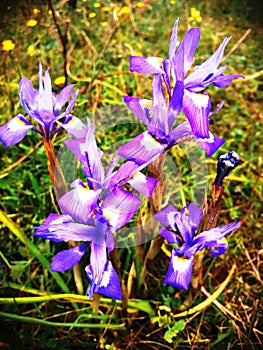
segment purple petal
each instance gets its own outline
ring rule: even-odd
[[[209,57],[204,63],[197,67],[196,68],[193,73],[188,76],[185,80],[185,86],[188,90],[195,86],[199,86],[200,88],[199,92],[202,88],[202,84],[210,75],[215,73],[219,64],[222,59],[224,51],[225,48],[229,41],[230,41],[231,37],[227,38],[224,39],[224,40],[212,56]],[[207,86],[205,83],[205,87]]]
[[[194,55],[200,39],[200,29],[198,28],[191,28],[186,34],[181,44],[183,46],[184,54],[184,76],[186,75],[193,63],[194,59]]]
[[[193,232],[195,232],[199,225],[201,221],[202,217],[202,212],[200,208],[194,203],[190,203],[187,208],[188,208],[188,210],[189,222]]]
[[[98,199],[99,198],[100,190],[95,191],[89,189],[81,180],[77,180],[71,184],[71,187],[74,187],[74,189],[68,192],[61,197],[58,202],[60,207],[62,211],[83,223],[87,223],[89,220],[92,211],[96,208]]]
[[[226,87],[231,84],[233,79],[237,79],[237,78],[241,79],[245,79],[245,77],[241,75],[237,74],[229,75],[222,75],[224,74],[217,76],[216,78],[212,80],[213,85],[214,85],[219,88],[223,88]]]
[[[174,143],[179,143],[190,140],[190,139],[194,139],[194,136],[190,125],[188,121],[187,122],[183,122],[170,132],[170,137],[173,139]]]
[[[88,130],[88,126],[83,123],[79,118],[73,116],[69,116],[66,120],[62,125],[63,127],[68,133],[69,134],[78,139],[83,139],[85,140]]]
[[[26,78],[22,78],[19,83],[19,91],[20,103],[23,108],[28,115],[31,115],[31,111],[36,109],[37,107],[36,101],[36,97],[38,94],[38,92],[34,90],[33,86],[31,82],[31,81]]]
[[[162,144],[158,142],[146,131],[134,138],[125,145],[119,147],[118,155],[119,155],[140,165],[153,162],[153,160],[157,158],[166,148],[166,144]]]
[[[175,231],[174,222],[174,216],[179,213],[172,205],[168,205],[166,208],[160,211],[154,215],[155,219],[159,221],[162,225],[169,228],[173,228]]]
[[[161,228],[159,231],[160,235],[165,238],[168,243],[173,244],[180,244],[181,242],[181,241],[177,235],[176,236],[175,232],[170,231],[166,229]]]
[[[158,181],[157,179],[146,176],[143,173],[139,172],[138,171],[128,182],[129,184],[140,193],[150,198],[152,197],[152,193]]]
[[[71,241],[91,241],[96,233],[96,229],[94,226],[90,226],[77,223],[75,223],[71,217],[67,215],[50,214],[46,220],[44,221],[42,225],[38,227],[34,233],[34,236],[39,237],[53,241],[57,242],[66,241],[64,242]]]
[[[116,172],[112,174],[112,176],[110,180],[110,188],[114,187],[116,185],[121,186],[131,179],[138,170],[138,165],[135,163],[131,161],[128,161],[123,164],[120,167]]]
[[[175,22],[174,24],[172,33],[170,38],[169,47],[169,60],[171,60],[176,50],[177,38],[177,31],[178,29],[179,17]]]
[[[217,247],[219,241],[226,236],[240,227],[240,222],[233,222],[229,224],[224,226],[219,226],[208,231],[205,231],[196,236],[192,242],[191,247],[187,250],[186,254],[193,254],[198,250],[202,250],[208,247]]]
[[[104,218],[106,218],[109,223],[114,230],[116,230],[124,225],[134,216],[140,205],[140,199],[132,193],[124,190],[116,186],[109,195],[104,201],[101,208],[103,213]]]
[[[225,142],[226,141],[214,135],[209,131],[209,138],[197,138],[196,136],[196,140],[200,146],[206,153],[207,157],[209,157],[215,153]]]
[[[211,104],[209,96],[206,94],[198,94],[190,92],[185,90],[183,101],[183,109],[186,116],[191,126],[193,132],[197,137],[208,138],[209,136],[208,123],[209,125],[209,115],[211,108]]]
[[[171,129],[173,125],[176,118],[180,112],[182,108],[183,103],[184,89],[184,85],[182,81],[176,81],[172,96],[168,109],[168,124],[169,130]]]
[[[179,288],[186,290],[188,289],[191,279],[192,275],[193,257],[193,255],[191,258],[187,259],[183,257],[183,258],[178,257],[176,254],[175,250],[173,250],[169,265],[167,274],[164,281],[165,284],[168,284],[173,286]]]
[[[105,296],[119,300],[120,300],[122,299],[122,295],[120,283],[118,276],[112,265],[112,263],[108,260],[106,264],[105,269],[103,273],[102,279],[97,290],[97,292]]]
[[[54,114],[57,115],[59,114],[59,112],[63,106],[67,103],[72,93],[72,92],[74,85],[74,83],[63,88],[59,94],[56,100],[54,107]]]
[[[152,83],[152,101],[153,109],[156,107],[166,109],[166,101],[163,90],[162,85],[162,75],[160,74],[154,74],[153,80]]]
[[[94,278],[94,273],[91,265],[87,266],[85,270],[88,278],[90,282],[90,286],[88,290],[89,298],[91,299],[93,295],[94,292],[96,292],[112,298],[120,300],[122,297],[121,289],[119,280],[117,274],[113,268],[111,262],[107,260],[102,276],[99,281]]]
[[[62,114],[65,115],[69,114],[72,109],[73,108],[77,98],[79,91],[79,89],[78,89],[75,91],[74,92],[70,101],[67,106],[66,111]]]
[[[162,66],[163,59],[158,57],[150,57],[134,56],[130,56],[130,70],[131,72],[135,72],[143,74],[165,74],[164,70],[161,68]]]
[[[87,244],[83,244],[85,245],[81,245],[68,249],[69,250],[64,250],[60,252],[55,255],[52,262],[50,266],[52,271],[57,272],[62,272],[70,269],[75,265],[78,263],[85,253],[87,248]]]
[[[29,130],[33,128],[33,125],[32,125],[25,119],[23,115],[19,114],[19,115],[13,118],[8,122],[4,125],[0,127],[0,140],[6,148],[7,148],[15,144],[16,144],[22,140]]]
[[[148,125],[150,120],[151,120],[152,102],[151,100],[127,96],[124,96],[124,101],[128,107],[136,116],[138,118],[147,126]]]

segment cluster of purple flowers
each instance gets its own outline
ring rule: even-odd
[[[210,117],[223,106],[221,105],[212,113],[210,97],[204,90],[211,84],[221,88],[230,84],[234,78],[243,77],[239,75],[223,75],[227,67],[219,67],[226,46],[231,38],[226,38],[214,53],[203,63],[188,74],[194,60],[194,54],[200,38],[200,31],[197,27],[190,29],[177,48],[177,33],[178,21],[176,19],[170,40],[168,58],[132,56],[130,60],[130,71],[145,74],[153,74],[152,91],[152,100],[135,97],[125,96],[124,100],[129,109],[144,123],[147,130],[119,148],[118,153],[112,160],[107,170],[103,168],[101,159],[103,154],[96,144],[94,125],[87,118],[87,125],[71,114],[78,92],[73,92],[73,85],[66,86],[57,97],[52,91],[51,82],[48,69],[44,76],[44,87],[42,81],[42,67],[39,63],[39,91],[34,90],[31,82],[24,77],[20,82],[19,88],[21,105],[32,122],[20,114],[0,128],[0,140],[6,148],[21,141],[30,129],[39,133],[45,141],[51,141],[53,136],[63,128],[73,137],[64,142],[82,165],[86,181],[77,179],[70,185],[71,190],[62,196],[58,202],[63,214],[50,214],[40,227],[36,229],[34,235],[56,242],[83,242],[79,245],[56,254],[51,264],[51,269],[58,272],[68,270],[78,263],[89,248],[91,262],[85,269],[87,277],[90,283],[88,291],[90,299],[94,292],[116,299],[122,298],[119,278],[109,258],[109,254],[114,248],[114,236],[116,231],[130,221],[140,207],[140,198],[130,190],[130,185],[140,194],[151,198],[157,180],[144,175],[141,171],[155,160],[159,155],[180,142],[195,139],[209,157],[223,144],[224,140],[212,134],[209,128]],[[196,204],[192,203],[179,211],[170,205],[165,209],[157,213],[155,217],[165,228],[160,229],[160,233],[172,246],[172,254],[165,283],[187,290],[191,279],[194,253],[208,247],[215,256],[222,254],[227,250],[227,244],[223,238],[239,227],[239,223],[235,222],[195,235],[203,214]],[[186,121],[174,127],[176,119],[181,111],[186,117]],[[122,165],[118,166],[121,156],[126,160]]]

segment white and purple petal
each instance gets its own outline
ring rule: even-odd
[[[126,224],[135,214],[140,206],[140,200],[137,196],[130,192],[124,190],[116,186],[107,197],[104,201],[101,207],[104,217],[109,223],[114,231]]]
[[[206,153],[207,157],[209,157],[215,153],[225,142],[225,140],[214,135],[209,130],[209,138],[200,138],[196,137],[196,140],[200,146]]]
[[[19,114],[4,125],[0,127],[0,143],[1,141],[6,148],[7,148],[21,141],[28,132],[31,129],[35,127],[27,121],[24,117],[23,115]]]
[[[147,99],[138,98],[129,96],[124,96],[124,101],[128,107],[136,116],[138,118],[147,126],[149,123],[151,119],[152,109],[152,101]]]
[[[193,132],[195,136],[203,138],[208,138],[209,136],[208,123],[209,125],[209,115],[211,108],[211,104],[209,96],[206,94],[198,94],[185,90],[183,98],[183,110],[191,126]]]
[[[92,212],[97,206],[98,199],[100,194],[101,190],[94,191],[89,189],[81,180],[76,180],[71,184],[72,190],[66,193],[60,198],[58,202],[60,207],[62,211],[83,223],[87,223],[89,220]]]
[[[75,84],[70,84],[62,89],[56,99],[56,101],[54,105],[54,114],[57,115],[58,115],[63,106],[67,103],[72,93],[72,92],[74,85]]]
[[[157,179],[150,177],[146,176],[142,173],[141,172],[137,172],[128,182],[133,188],[143,195],[150,198],[152,197],[152,193],[158,181]]]
[[[158,57],[152,57],[134,56],[130,56],[130,70],[131,72],[135,72],[143,74],[165,74],[164,70],[162,69],[162,65],[163,59]]]
[[[188,259],[184,257],[181,257],[177,256],[176,251],[177,250],[173,249],[172,254],[169,265],[167,274],[164,281],[165,284],[168,284],[173,286],[179,288],[186,290],[188,289],[191,279],[192,275],[193,257],[193,256]]]
[[[96,233],[96,228],[93,226],[84,225],[84,224],[75,223],[71,217],[67,215],[50,214],[46,220],[34,231],[34,236],[39,237],[53,241],[57,242],[77,241],[91,241],[94,237]]]
[[[123,157],[138,164],[139,165],[148,164],[154,161],[166,148],[166,144],[162,144],[157,141],[146,131],[145,132],[137,136],[130,141],[126,144],[119,147],[118,154]]]

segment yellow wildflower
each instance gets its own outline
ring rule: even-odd
[[[28,27],[32,27],[36,26],[38,22],[36,21],[38,20],[33,19],[29,19],[31,20],[28,20],[26,24]]]
[[[89,14],[89,18],[93,18],[96,17],[96,13],[92,12],[90,13]]]
[[[175,4],[175,0],[170,0],[170,4],[173,5]]]
[[[191,14],[190,18],[189,16],[189,21],[192,22],[196,22],[200,23],[202,20],[202,18],[200,14],[200,11],[195,8],[192,7],[190,10]]]
[[[28,50],[27,51],[29,56],[31,57],[35,55],[35,49],[33,45],[29,45]]]
[[[102,9],[103,12],[107,12],[111,11],[111,7],[107,6],[104,6]]]
[[[34,15],[38,15],[36,14],[40,13],[40,10],[36,8],[35,7],[32,11]]]
[[[130,8],[127,6],[125,6],[119,11],[118,16],[121,16],[123,14],[129,14],[130,12]]]
[[[93,6],[96,8],[98,8],[102,5],[98,2],[95,2]]]
[[[6,39],[8,40],[3,40],[1,44],[3,52],[4,51],[10,51],[14,49],[15,45],[15,44],[12,40]]]
[[[143,8],[144,7],[144,3],[140,2],[139,1],[136,5],[137,8]]]
[[[57,78],[54,80],[54,82],[56,85],[60,85],[65,84],[66,78],[65,80],[65,76],[61,76]]]
[[[48,10],[48,15],[52,16],[50,15],[52,15],[52,11],[50,10]]]
[[[106,27],[108,23],[106,22],[101,22],[101,26],[104,27]]]

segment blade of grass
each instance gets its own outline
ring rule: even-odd
[[[12,233],[28,248],[31,255],[39,260],[43,266],[43,267],[47,269],[60,287],[65,293],[69,293],[70,290],[62,278],[58,273],[51,271],[50,267],[50,263],[40,252],[33,242],[28,239],[22,229],[15,224],[4,212],[0,210],[0,221],[9,228]]]
[[[119,325],[117,324],[107,324],[85,323],[72,323],[56,322],[52,322],[44,320],[26,316],[24,316],[13,314],[2,312],[0,312],[0,317],[16,320],[16,321],[30,323],[43,325],[47,326],[62,327],[68,327],[75,328],[73,327],[86,328],[103,328],[112,329],[125,330],[125,325],[124,323]]]

